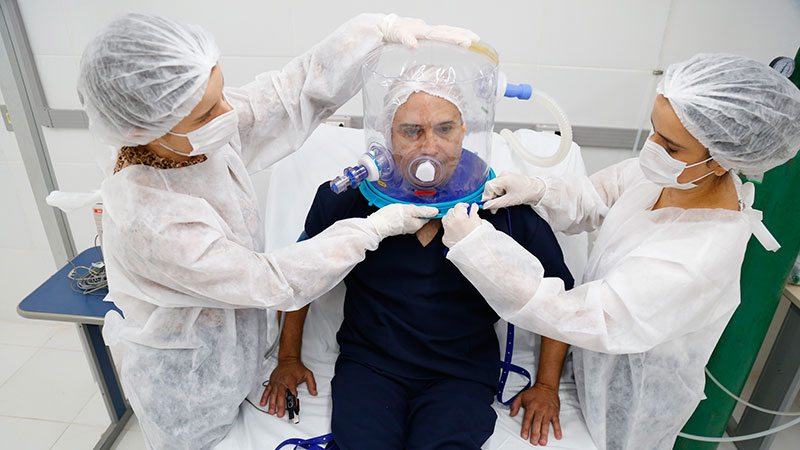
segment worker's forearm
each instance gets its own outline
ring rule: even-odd
[[[302,343],[302,337],[304,324],[309,307],[307,304],[306,306],[296,311],[289,312],[285,313],[284,326],[280,339],[280,343],[278,355],[279,360],[296,358],[300,358]]]
[[[564,360],[566,356],[569,346],[568,344],[542,336],[538,369],[536,376],[536,383],[554,388],[558,388]]]

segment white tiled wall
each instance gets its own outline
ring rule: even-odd
[[[80,55],[85,45],[102,25],[116,15],[130,11],[153,12],[201,25],[214,34],[222,51],[221,63],[228,86],[245,84],[262,71],[280,68],[292,57],[312,46],[349,18],[361,12],[394,11],[401,15],[421,17],[430,23],[444,23],[471,28],[500,52],[502,68],[513,82],[528,82],[558,99],[575,125],[628,128],[646,125],[657,79],[651,72],[700,51],[725,51],[745,54],[766,61],[779,54],[793,56],[798,44],[796,24],[800,22],[800,4],[795,0],[703,0],[605,0],[518,0],[493,2],[456,0],[425,1],[347,0],[340,2],[297,0],[291,2],[235,0],[199,2],[195,0],[162,1],[158,0],[18,0],[49,106],[61,109],[79,109],[75,86]],[[19,299],[54,269],[49,250],[13,134],[0,128],[0,205],[6,213],[0,228],[0,255],[2,259],[0,282],[13,287],[0,293],[0,318],[15,319],[14,308]],[[69,191],[98,189],[103,174],[96,163],[109,151],[94,141],[87,130],[44,130],[60,188]],[[496,120],[510,122],[552,122],[545,109],[509,100],[498,105]],[[96,231],[89,209],[67,214],[78,249],[91,246]],[[586,159],[595,170],[628,156],[627,150],[586,149]],[[361,101],[359,95],[341,108],[340,114],[361,115]]]

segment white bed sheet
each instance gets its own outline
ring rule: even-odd
[[[269,415],[246,403],[241,406],[238,418],[231,432],[216,448],[223,450],[244,449],[273,449],[281,442],[290,438],[309,438],[329,433],[331,408],[330,383],[338,350],[335,337],[342,319],[342,307],[345,289],[341,284],[311,304],[304,331],[302,354],[304,364],[314,373],[317,382],[318,396],[310,396],[304,383],[298,387],[301,423],[295,425],[284,419]],[[319,184],[339,174],[344,167],[354,164],[365,148],[362,130],[322,125],[314,132],[300,150],[270,168],[265,213],[268,250],[288,245],[296,240],[303,228],[305,217]],[[572,376],[571,360],[568,356],[560,387],[562,440],[557,440],[550,434],[548,449],[595,449],[581,413]],[[530,174],[586,173],[579,147],[574,144],[566,159],[557,165],[546,169],[533,167],[511,152],[501,137],[495,133],[492,152],[492,166],[497,173],[507,170]],[[530,449],[532,444],[520,437],[522,412],[515,419],[509,416],[507,407],[496,402],[493,406],[498,416],[494,433],[484,446],[485,450]],[[578,281],[582,275],[587,256],[587,235],[567,236],[557,233],[568,266]],[[538,336],[516,328],[513,362],[535,374],[539,343]],[[519,130],[514,133],[530,149],[540,156],[554,152],[559,142],[559,136],[527,130]],[[524,386],[524,380],[512,372],[506,388],[506,398]],[[501,320],[496,327],[502,355],[505,345],[507,324]],[[257,406],[263,389],[260,381],[248,397]],[[262,379],[267,379],[277,361],[273,358],[267,362]]]

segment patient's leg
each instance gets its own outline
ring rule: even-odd
[[[358,363],[340,357],[336,362],[335,375],[332,381],[332,399],[333,403],[332,428],[334,439],[342,450],[387,449],[404,449],[405,425],[408,408],[408,389],[400,380],[396,380],[375,372],[369,368]]]
[[[410,402],[407,449],[412,450],[432,449],[441,450],[453,450],[480,449],[482,444],[490,437],[494,430],[496,415],[491,406],[494,392],[490,387],[476,382],[453,378],[429,383],[420,392],[413,393]]]

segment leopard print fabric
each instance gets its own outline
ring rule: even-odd
[[[186,161],[176,161],[161,157],[151,152],[141,145],[137,147],[124,147],[121,149],[115,165],[114,174],[125,168],[132,165],[140,164],[160,169],[168,169],[186,167],[206,161],[206,155],[201,155],[195,156]]]

